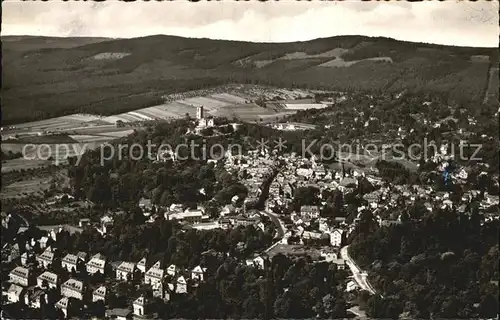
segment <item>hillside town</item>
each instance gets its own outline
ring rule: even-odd
[[[246,197],[232,196],[231,201],[214,214],[209,212],[200,204],[195,208],[189,208],[182,204],[173,204],[163,208],[144,196],[137,204],[147,224],[156,224],[161,220],[178,222],[184,229],[208,230],[221,229],[229,232],[234,228],[251,226],[274,235],[273,245],[240,258],[239,264],[266,271],[274,256],[281,254],[296,258],[307,256],[315,262],[323,261],[334,264],[338,270],[345,270],[351,274],[341,285],[346,296],[363,290],[373,293],[373,289],[366,279],[366,274],[356,266],[347,253],[347,240],[368,213],[379,227],[398,225],[405,221],[422,219],[426,212],[438,209],[450,210],[467,215],[475,210],[480,213],[482,224],[499,219],[498,211],[499,197],[485,191],[483,187],[472,184],[459,196],[452,191],[438,190],[434,184],[417,184],[393,183],[383,178],[377,165],[353,169],[346,163],[338,163],[334,166],[326,164],[316,157],[305,158],[295,153],[282,153],[262,148],[234,155],[229,150],[223,159],[210,161],[219,162],[225,170],[248,189]],[[173,264],[163,266],[161,261],[151,261],[146,255],[137,261],[111,261],[106,258],[106,252],[78,252],[61,249],[59,237],[62,232],[81,233],[93,227],[103,239],[113,230],[114,220],[122,213],[110,211],[97,219],[81,218],[78,225],[39,226],[38,232],[32,232],[32,226],[19,228],[15,242],[2,247],[2,265],[5,276],[2,285],[2,298],[6,304],[21,303],[30,309],[39,309],[52,302],[63,318],[88,317],[103,311],[106,318],[115,319],[141,318],[151,319],[159,317],[151,303],[159,299],[167,304],[172,297],[181,297],[202,284],[207,272],[214,272],[201,263],[190,270]],[[127,297],[128,305],[124,308],[110,308],[108,299],[120,288],[120,283],[130,284],[138,288],[147,288],[139,296]],[[470,167],[457,167],[450,176],[460,186],[469,182]],[[432,159],[442,172],[449,164],[449,158],[443,146],[440,155]],[[198,111],[197,128],[214,127],[213,119],[204,119],[202,106]],[[68,201],[74,201],[73,194],[54,197],[54,204],[64,198]],[[9,225],[9,215],[2,220],[3,225]],[[413,208],[410,216],[403,208]],[[260,202],[265,205],[260,209],[255,205]],[[479,172],[479,178],[487,173]]]

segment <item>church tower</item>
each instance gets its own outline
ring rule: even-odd
[[[199,120],[203,119],[204,115],[204,111],[203,106],[198,106],[197,109],[197,119]]]

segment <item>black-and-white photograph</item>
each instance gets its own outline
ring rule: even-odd
[[[1,163],[1,319],[400,319],[499,319],[499,110],[499,1],[229,1],[36,1],[2,0]]]

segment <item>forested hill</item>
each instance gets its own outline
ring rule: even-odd
[[[303,87],[347,90],[396,91],[406,90],[445,93],[450,98],[479,104],[496,100],[483,98],[493,94],[486,89],[494,87],[493,98],[498,87],[498,69],[489,68],[497,65],[498,55],[494,48],[468,48],[404,42],[386,38],[372,38],[361,36],[343,36],[319,39],[303,42],[270,44],[203,39],[195,39],[159,35],[132,39],[16,37],[3,37],[3,86],[2,90],[3,120],[10,124],[78,112],[110,114],[136,109],[158,103],[163,94],[189,90],[229,83],[254,83],[288,87]]]

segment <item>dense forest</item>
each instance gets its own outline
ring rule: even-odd
[[[368,315],[375,318],[397,318],[402,314],[411,319],[420,318],[457,318],[464,319],[497,317],[498,311],[499,252],[498,241],[499,220],[482,224],[481,215],[472,207],[467,215],[448,210],[439,210],[425,214],[420,220],[403,219],[401,225],[377,228],[369,211],[364,214],[359,225],[351,237],[350,253],[361,266],[369,270],[370,279],[379,294],[368,300]]]
[[[279,87],[382,92],[399,92],[403,90],[418,92],[442,94],[449,100],[481,103],[488,88],[488,74],[498,55],[493,48],[463,48],[397,41],[393,39],[358,36],[343,36],[320,39],[303,42],[269,44],[203,39],[192,39],[160,35],[131,39],[109,39],[90,43],[83,41],[80,46],[58,48],[57,42],[66,43],[68,39],[50,39],[51,50],[43,49],[43,39],[19,38],[15,41],[5,41],[3,47],[3,121],[9,124],[36,120],[74,113],[95,113],[103,115],[116,114],[163,103],[161,97],[167,94],[234,83],[268,85]],[[383,57],[393,62],[361,61],[349,66],[333,68],[319,66],[333,57],[278,60],[287,54],[301,52],[309,55],[325,53],[337,49],[346,50],[342,57],[348,62],[371,58]],[[115,60],[97,60],[92,57],[104,52],[125,52],[128,56]],[[256,67],[258,61],[275,60],[260,68]],[[39,39],[40,50],[31,43]],[[480,61],[472,61],[472,56],[481,56]]]

